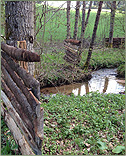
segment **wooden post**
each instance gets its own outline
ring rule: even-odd
[[[17,41],[18,48],[27,49],[26,46],[26,41],[24,40],[22,41]],[[28,73],[28,63],[23,61],[19,61],[20,66],[23,67]]]

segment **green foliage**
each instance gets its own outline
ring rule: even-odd
[[[44,129],[44,141],[42,149],[43,154],[51,154],[55,155],[58,154],[63,155],[68,154],[75,155],[92,154],[90,155],[99,154],[106,154],[110,155],[113,154],[112,150],[117,146],[124,146],[124,142],[125,138],[124,136],[125,126],[124,122],[125,116],[124,118],[125,97],[124,95],[106,94],[102,94],[95,92],[82,96],[76,96],[76,98],[73,94],[70,96],[57,94],[49,99],[49,103],[42,103],[41,107],[44,107],[44,124],[45,122]],[[110,142],[114,146],[109,147]],[[121,154],[125,154],[123,150],[121,150]]]
[[[22,153],[19,153],[18,148],[18,146],[14,140],[12,135],[10,131],[6,125],[3,119],[3,116],[1,119],[1,154],[4,155],[17,155]]]
[[[117,72],[119,77],[125,77],[125,64],[122,64],[118,67]]]
[[[101,49],[94,49],[93,53],[92,51],[92,56],[90,62],[90,66],[91,68],[97,70],[95,69],[106,68],[110,68],[117,67],[121,64],[125,62],[125,61],[121,53],[125,53],[125,50],[121,49],[114,48],[112,49],[108,48],[104,49],[105,48]],[[88,52],[88,50],[85,50],[82,54],[82,59],[80,63],[80,67],[83,67],[84,63],[86,60]]]
[[[111,151],[114,153],[118,154],[125,150],[125,146],[117,146]]]
[[[97,140],[98,147],[99,145],[99,149],[104,150],[109,148],[106,146],[106,143],[99,140],[98,142]]]
[[[51,51],[51,49],[49,49],[49,52],[45,55],[41,55],[41,64],[42,68],[40,69],[40,73],[46,72],[46,75],[42,77],[47,80],[48,78],[48,84],[50,84],[53,80],[54,84],[56,80],[57,83],[60,78],[65,78],[69,80],[72,80],[72,75],[69,69],[69,72],[67,67],[66,69],[66,67],[71,64],[67,64],[63,58],[65,54],[64,50],[61,50],[59,46],[59,49],[57,46],[56,51],[56,52]],[[97,48],[93,50],[92,55],[89,66],[91,69],[96,70],[102,68],[114,68],[120,66],[120,64],[124,64],[125,62],[125,61],[122,54],[125,54],[125,50],[123,49],[119,49],[115,48],[111,49],[107,48],[103,48],[99,49]],[[81,60],[77,68],[83,69],[83,67],[86,61],[88,52],[88,49],[85,49],[82,53]],[[124,67],[119,69],[122,73],[124,75],[125,68]],[[85,69],[84,73],[88,72]],[[79,73],[75,73],[77,77],[77,75]]]
[[[5,27],[5,1],[1,1],[1,34],[4,35],[5,35],[5,29],[4,31]]]

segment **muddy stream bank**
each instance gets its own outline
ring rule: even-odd
[[[50,87],[42,88],[41,91],[42,94],[45,95],[53,94],[54,96],[56,93],[60,93],[64,94],[69,95],[72,93],[75,95],[79,95],[83,96],[83,95],[88,93],[92,91],[97,91],[101,93],[113,93],[117,94],[121,93],[125,91],[125,79],[119,78],[116,77],[117,73],[117,69],[100,69],[100,70],[92,72],[92,77],[89,81],[81,83],[76,83],[68,85],[65,85],[57,87]]]

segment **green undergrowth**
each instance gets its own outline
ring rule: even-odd
[[[57,94],[55,96],[48,98],[48,103],[41,102],[41,107],[44,107],[44,138],[42,148],[42,155],[96,155],[94,154],[101,155],[124,155],[125,130],[125,125],[124,121],[125,117],[124,112],[125,114],[125,95],[119,94],[118,95],[114,94],[101,94],[97,92],[92,92],[88,94],[83,96],[74,96],[72,93],[71,96]],[[15,142],[10,131],[2,118],[1,121],[1,154],[4,155],[22,155],[18,150],[18,146]]]
[[[113,49],[109,48],[103,48],[101,49],[95,49],[93,50],[90,62],[90,68],[94,70],[102,68],[112,68],[120,66],[120,64],[126,63],[125,62],[125,60],[123,56],[122,57],[122,53],[123,55],[125,54],[125,50],[124,49],[112,48]],[[80,65],[80,67],[83,67],[84,63],[86,60],[88,52],[88,50],[84,50],[83,54],[82,55],[82,59]]]
[[[6,125],[4,121],[3,117],[1,117],[1,155],[21,155],[21,154],[18,149],[18,146],[13,138],[13,137],[9,129]]]
[[[94,69],[105,68],[111,68],[120,66],[120,64],[124,64],[125,62],[125,57],[124,59],[125,51],[124,49],[112,48],[95,48],[92,52],[92,54],[90,62],[90,68]],[[64,64],[69,65],[71,64],[67,63],[66,62],[63,58],[65,54],[65,49],[64,51],[59,49],[58,48],[56,53],[54,52],[47,53],[47,54],[41,57],[41,62],[43,63],[43,67],[47,70],[49,69],[47,65],[46,67],[46,62],[49,66],[50,65],[50,69],[56,69],[57,67],[57,65]],[[83,49],[81,60],[79,64],[79,67],[82,68],[87,58],[88,53],[88,49]]]
[[[120,65],[117,69],[117,73],[119,77],[123,77],[124,79],[125,75],[125,64],[124,63]]]
[[[70,96],[57,94],[57,95],[50,98],[48,103],[42,103],[41,106],[44,107],[44,137],[42,149],[42,154],[45,155],[92,155],[96,154],[101,155],[111,155],[124,154],[124,148],[125,150],[124,144],[125,138],[124,134],[125,128],[124,119],[125,95],[106,94],[108,95],[98,93],[96,92],[92,93],[82,96],[76,96],[76,98],[73,94]]]
[[[57,49],[56,50],[54,46],[55,51],[49,51],[48,53],[48,49],[46,54],[41,55],[41,69],[39,69],[40,74],[41,72],[40,76],[37,77],[41,84],[44,83],[49,85],[53,83],[54,83],[54,85],[60,80],[64,80],[60,83],[64,83],[64,81],[69,81],[67,82],[71,83],[75,80],[73,79],[79,79],[79,76],[82,75],[87,74],[87,72],[83,70],[82,70],[88,54],[88,49],[83,50],[81,59],[80,63],[76,66],[75,67],[71,64],[67,63],[63,58],[65,55],[65,50],[57,47]],[[98,49],[95,48],[92,53],[92,56],[90,62],[90,67],[89,65],[90,70],[97,70],[103,68],[116,68],[125,63],[124,55],[125,51],[124,49],[112,48],[114,49],[108,48],[100,48],[102,49],[96,48]],[[120,66],[119,70],[123,76],[124,78],[124,72],[122,72],[122,68]]]

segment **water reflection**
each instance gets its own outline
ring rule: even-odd
[[[83,83],[79,83],[68,85],[61,86],[59,87],[53,87],[40,89],[43,94],[48,94],[53,93],[51,94],[61,93],[69,95],[69,94],[73,93],[75,95],[79,95],[83,96],[83,95],[88,93],[92,91],[99,91],[101,93],[114,93],[119,94],[117,93],[125,91],[125,84],[124,79],[122,80],[118,80],[116,77],[116,69],[103,69],[96,71],[92,73],[92,79],[90,81]]]

